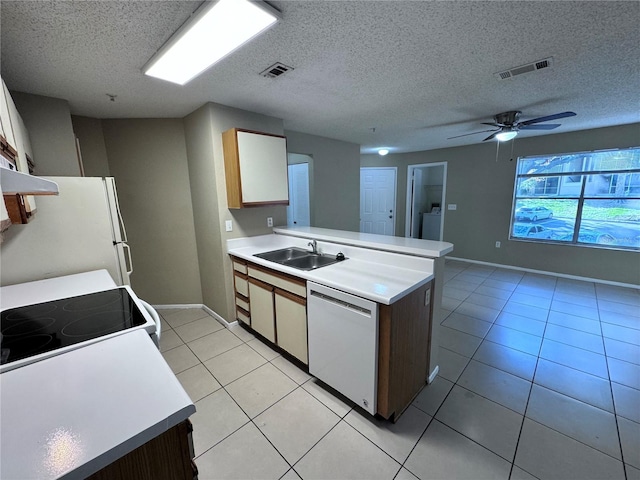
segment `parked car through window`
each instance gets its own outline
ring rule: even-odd
[[[602,248],[620,248],[640,250],[640,147],[626,149],[518,158],[513,201],[510,239],[553,242],[564,244],[596,246]],[[529,227],[533,225],[544,227],[543,232]]]

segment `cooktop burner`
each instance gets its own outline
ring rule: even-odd
[[[1,313],[0,330],[2,334],[0,364],[5,364],[92,339],[145,324],[146,320],[125,288],[104,291],[6,310]]]

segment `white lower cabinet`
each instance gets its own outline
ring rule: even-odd
[[[307,307],[305,280],[245,261],[232,256],[234,275],[236,318],[266,339],[277,345],[291,355],[305,364],[308,364]]]
[[[253,278],[249,278],[249,295],[251,306],[251,328],[264,337],[272,342],[276,343],[275,330],[275,326],[273,292],[273,287]]]
[[[306,300],[278,289],[274,291],[276,319],[277,339],[278,345],[304,363],[308,365],[307,328],[307,321]]]

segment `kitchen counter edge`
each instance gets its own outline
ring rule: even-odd
[[[377,250],[366,247],[358,247],[343,245],[329,245],[333,250],[326,253],[334,254],[342,250],[348,259],[331,265],[308,271],[290,267],[253,256],[256,254],[290,246],[306,247],[305,240],[312,238],[287,237],[280,235],[265,235],[261,236],[227,240],[227,250],[229,254],[261,266],[306,280],[314,282],[368,299],[381,304],[390,305],[434,279],[433,259],[427,258],[417,258],[404,254]],[[394,258],[401,266],[392,265]],[[376,272],[376,268],[385,272]]]

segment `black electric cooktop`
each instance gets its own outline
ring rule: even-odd
[[[146,320],[125,288],[110,290],[9,309],[1,312],[0,330],[2,334],[0,347],[1,359],[0,364],[6,364],[29,357],[66,347],[99,337],[145,324]]]

